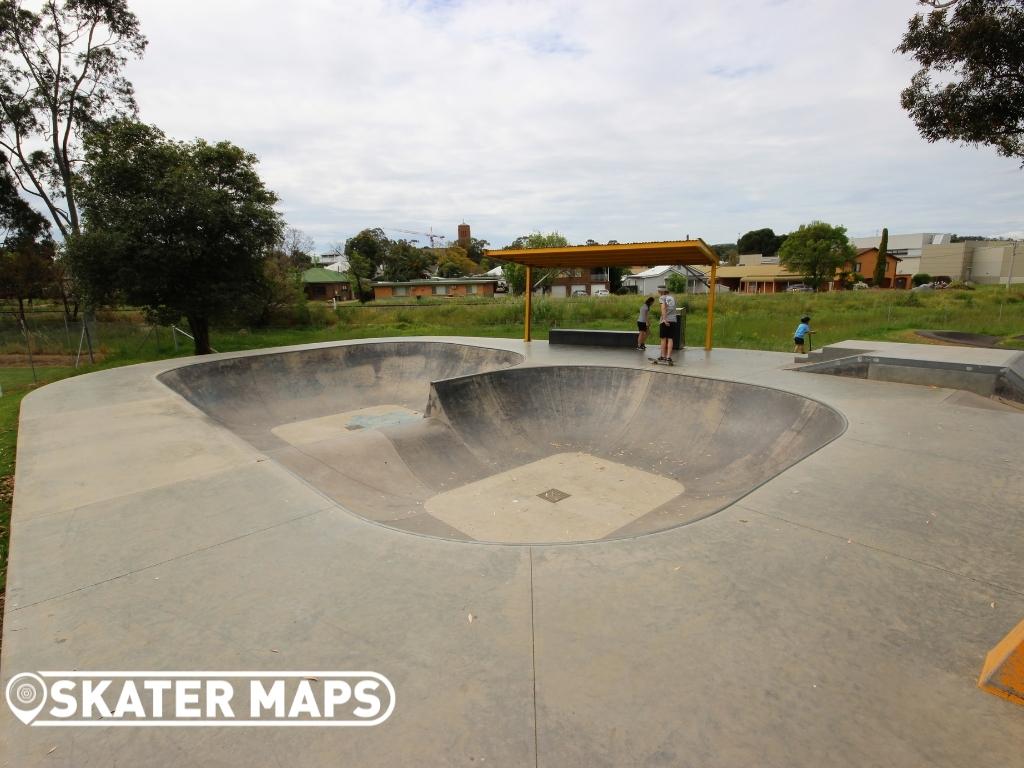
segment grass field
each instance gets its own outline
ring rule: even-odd
[[[1024,349],[1024,325],[1024,286],[1015,286],[1011,293],[1000,287],[920,293],[901,291],[869,291],[814,294],[745,295],[723,294],[715,305],[715,346],[784,351],[792,349],[792,334],[802,313],[812,315],[815,347],[847,339],[925,342],[913,332],[918,329],[964,331],[1002,337],[1007,348]],[[105,368],[192,354],[186,338],[175,348],[168,327],[153,332],[135,311],[101,311],[92,332],[99,363],[72,368],[80,337],[80,326],[66,327],[59,312],[35,311],[29,315],[28,327],[36,360],[51,364],[36,366],[35,377],[27,366],[26,339],[10,313],[0,314],[0,515],[0,591],[5,584],[18,409],[22,397],[34,387],[68,376]],[[220,352],[347,339],[416,335],[454,335],[517,338],[522,336],[523,298],[505,297],[491,300],[430,300],[330,307],[311,304],[308,327],[261,329],[215,329],[210,342]],[[546,340],[550,327],[634,330],[640,296],[612,296],[599,298],[537,299],[534,303],[534,338]],[[700,346],[704,339],[706,297],[677,297],[688,306],[687,345]]]

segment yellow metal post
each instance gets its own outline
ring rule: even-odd
[[[707,316],[705,347],[706,351],[712,350],[713,328],[713,316],[717,290],[717,263],[712,263],[711,267]]]
[[[532,269],[528,264],[525,268],[525,293],[524,316],[524,342],[531,342],[532,306]]]

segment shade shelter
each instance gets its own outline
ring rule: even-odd
[[[702,265],[710,267],[708,310],[705,343],[705,349],[712,349],[713,315],[716,293],[718,257],[702,239],[691,240],[529,249],[495,250],[485,252],[489,257],[523,265],[526,269],[526,284],[524,341],[531,342],[532,299],[532,269],[553,268],[561,269],[607,267],[657,266],[666,264],[679,265]]]

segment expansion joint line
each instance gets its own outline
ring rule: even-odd
[[[534,547],[528,547],[529,553],[530,595],[530,619],[531,641],[531,653],[533,698],[533,711],[535,768],[539,765],[539,746],[537,710],[536,655],[535,614],[533,553]]]

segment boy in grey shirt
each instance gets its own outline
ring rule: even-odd
[[[677,319],[675,299],[670,295],[665,285],[658,286],[660,310],[659,334],[661,339],[661,353],[657,362],[672,362],[673,343]]]

